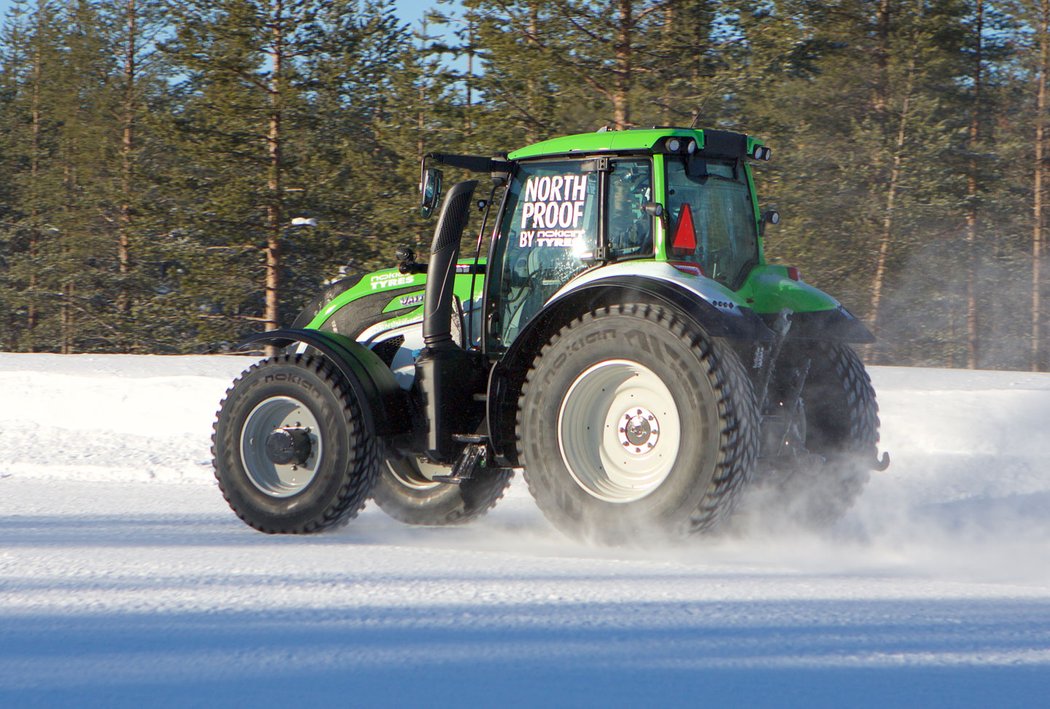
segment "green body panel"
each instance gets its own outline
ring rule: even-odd
[[[653,129],[647,130],[610,131],[570,135],[540,142],[520,149],[509,154],[508,158],[512,161],[540,157],[549,157],[561,155],[601,153],[602,152],[642,152],[651,151],[658,141],[669,136],[677,136],[696,139],[701,148],[703,144],[703,132],[699,130],[679,129]]]
[[[672,128],[660,128],[622,131],[608,131],[571,135],[540,142],[517,150],[508,155],[508,159],[513,161],[541,157],[608,152],[647,152],[652,150],[660,140],[673,136],[695,139],[702,150],[704,146],[704,131],[700,129]],[[765,143],[748,135],[747,149],[749,153]]]
[[[794,312],[813,312],[836,309],[840,306],[838,301],[822,291],[801,281],[789,278],[787,266],[764,264],[753,269],[742,287],[734,295],[738,304],[748,307],[761,314],[774,314],[786,308]]]
[[[426,274],[402,274],[396,267],[373,272],[365,275],[354,285],[336,297],[321,310],[306,327],[310,329],[320,329],[335,313],[348,304],[364,297],[380,294],[386,291],[399,291],[382,309],[383,313],[403,311],[407,307],[418,306],[409,312],[401,314],[389,321],[391,325],[411,323],[422,320],[426,278]],[[454,294],[462,303],[471,300],[473,295],[483,292],[485,275],[474,275],[467,273],[457,273],[454,282]],[[462,266],[474,265],[475,259],[461,259],[458,263]],[[413,287],[420,289],[408,293],[400,292]],[[485,259],[478,259],[479,265],[485,265]]]

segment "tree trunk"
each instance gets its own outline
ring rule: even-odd
[[[632,64],[633,0],[618,0],[618,19],[614,52],[615,62],[613,101],[613,115],[614,127],[618,130],[623,130],[631,125],[630,93],[633,81]]]
[[[473,20],[468,19],[467,36],[467,70],[465,84],[465,96],[466,102],[464,119],[465,136],[469,138],[473,136],[472,111],[473,100],[474,60],[475,41]]]
[[[897,197],[899,191],[906,144],[910,125],[910,110],[917,66],[916,51],[909,58],[904,81],[905,81],[900,111],[897,117],[896,135],[890,163],[890,169],[887,182],[881,231],[879,238],[877,258],[872,290],[871,323],[874,334],[878,335],[880,314],[886,277],[887,266],[892,243]],[[883,7],[887,6],[888,2],[882,2]]]
[[[876,29],[877,41],[875,51],[876,79],[874,88],[873,107],[876,114],[882,117],[888,108],[889,80],[889,56],[890,26],[892,13],[890,0],[880,0],[876,20]]]
[[[542,130],[547,127],[539,124],[536,119],[543,114],[538,110],[540,99],[540,86],[530,71],[527,80],[528,101],[527,105],[528,117],[526,131],[526,142],[531,143],[535,142],[541,138]],[[530,46],[530,51],[538,53],[541,49],[535,38],[539,36],[539,12],[537,3],[529,3],[528,32],[528,37],[527,41]]]
[[[898,128],[887,186],[872,293],[871,320],[873,332],[877,335],[879,328],[879,320],[887,266],[892,241],[897,194],[899,186],[905,144],[907,136],[911,92],[909,88],[903,99]]]
[[[417,129],[417,162],[421,162],[425,154],[425,149],[427,93],[427,85],[428,78],[425,66],[422,66],[419,79],[417,117],[416,115]],[[420,34],[423,38],[427,37],[427,21],[425,16],[420,22]],[[426,45],[425,38],[421,42],[418,49],[421,53]]]
[[[979,361],[979,341],[977,296],[978,278],[977,237],[979,188],[978,183],[979,167],[976,155],[981,139],[981,116],[983,55],[983,33],[984,7],[983,0],[977,0],[975,6],[975,29],[974,33],[975,49],[973,76],[973,94],[972,111],[969,129],[968,150],[970,154],[967,181],[966,242],[967,274],[966,278],[967,288],[966,308],[967,318],[967,365],[969,369],[977,369]]]
[[[28,248],[30,261],[34,266],[30,273],[28,282],[29,300],[27,307],[26,337],[31,352],[37,351],[35,334],[39,315],[35,300],[37,296],[38,282],[35,266],[39,248],[41,220],[39,192],[41,144],[42,103],[41,90],[43,57],[38,44],[33,53],[31,100],[30,154],[30,184],[29,189],[31,197],[30,218],[30,230]]]
[[[283,166],[282,145],[284,34],[284,0],[276,0],[273,6],[273,21],[271,57],[271,73],[269,85],[268,168],[267,241],[266,251],[265,324],[266,331],[279,328],[280,251],[281,224],[283,209]]]
[[[668,1],[663,8],[663,16],[662,39],[664,46],[663,52],[667,61],[671,61],[674,53],[676,30],[675,25],[676,3]],[[663,81],[661,88],[661,119],[663,125],[673,125],[671,107],[673,99],[672,92],[672,81]],[[690,86],[695,90],[695,83]]]
[[[60,353],[65,354],[72,354],[75,335],[76,320],[73,309],[73,300],[75,296],[75,283],[68,269],[71,253],[72,236],[69,232],[69,225],[75,223],[76,198],[78,178],[74,162],[78,151],[75,146],[77,138],[73,137],[74,145],[67,145],[66,149],[63,184],[66,194],[66,229],[57,235],[61,245],[60,249],[63,260],[60,311]]]
[[[117,298],[117,311],[127,317],[131,308],[127,279],[130,271],[130,239],[132,215],[133,154],[135,149],[136,95],[136,50],[138,9],[136,0],[126,0],[126,37],[123,72],[124,84],[121,111],[122,132],[120,154],[120,202],[118,214],[117,255],[121,282]]]
[[[1032,287],[1031,300],[1031,342],[1030,363],[1032,371],[1039,371],[1042,365],[1041,330],[1042,311],[1041,296],[1041,263],[1044,239],[1045,207],[1043,197],[1046,176],[1045,116],[1047,105],[1047,73],[1050,69],[1050,0],[1041,0],[1039,6],[1038,38],[1039,46],[1039,62],[1036,81],[1035,147],[1033,185]]]

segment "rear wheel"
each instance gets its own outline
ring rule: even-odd
[[[606,543],[623,543],[658,536],[678,536],[712,527],[731,507],[735,493],[749,472],[757,451],[757,420],[753,392],[734,353],[718,345],[694,325],[657,306],[629,305],[595,311],[562,328],[542,350],[528,374],[520,401],[518,421],[519,450],[529,488],[548,520],[571,535]]]
[[[483,469],[475,472],[476,477],[454,484],[431,480],[434,475],[448,475],[451,471],[450,466],[443,466],[408,457],[388,456],[383,465],[378,482],[373,492],[373,498],[378,506],[391,517],[408,525],[437,526],[465,524],[483,515],[501,499],[513,476],[511,471],[487,471]]]
[[[212,437],[215,474],[224,497],[239,517],[251,526],[266,533],[311,533],[338,526],[354,517],[368,498],[378,474],[379,457],[374,434],[366,425],[361,406],[339,373],[326,360],[300,355],[280,355],[252,366],[234,382],[220,406]]]

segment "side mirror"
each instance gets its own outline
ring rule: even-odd
[[[775,209],[771,209],[761,213],[761,218],[762,234],[764,235],[765,231],[765,227],[767,224],[776,225],[780,223],[780,213]]]
[[[442,172],[434,168],[427,168],[424,172],[420,186],[421,196],[420,214],[424,218],[429,218],[437,205],[441,195],[442,179]]]

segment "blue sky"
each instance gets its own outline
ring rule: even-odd
[[[400,16],[407,21],[414,23],[423,16],[424,11],[437,4],[431,0],[396,0],[396,4],[399,10]],[[7,0],[0,0],[1,2]]]

